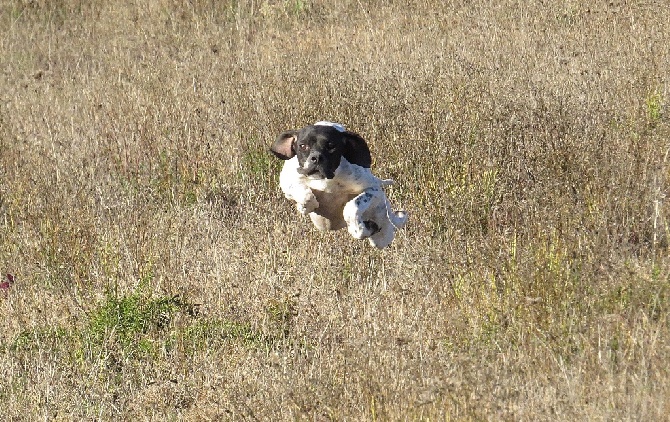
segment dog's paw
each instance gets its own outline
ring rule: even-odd
[[[311,204],[296,203],[296,207],[299,213],[306,216],[307,215],[314,211],[314,210],[318,207]]]
[[[314,195],[311,195],[306,198],[304,202],[296,202],[296,206],[299,212],[303,215],[307,215],[315,210],[319,207],[319,203]]]
[[[392,242],[394,237],[393,234],[388,235],[388,234],[384,236],[372,236],[368,238],[370,245],[378,249],[383,249],[389,246]]]

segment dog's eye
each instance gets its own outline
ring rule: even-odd
[[[299,144],[299,147],[301,151],[307,151],[309,150],[309,146],[306,144]]]

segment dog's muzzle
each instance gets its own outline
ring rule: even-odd
[[[324,168],[323,163],[322,154],[313,152],[306,158],[304,165],[297,169],[297,172],[302,175],[311,176],[318,173],[323,177],[327,179],[332,179],[335,173]]]

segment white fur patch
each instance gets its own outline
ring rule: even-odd
[[[342,124],[333,122],[325,121],[320,121],[316,123],[313,125],[329,126],[333,127],[340,132],[345,132],[346,128]]]

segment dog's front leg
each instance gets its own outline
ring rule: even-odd
[[[315,210],[320,206],[315,196],[310,188],[306,186],[299,185],[294,187],[291,191],[286,193],[287,198],[295,201],[297,210],[303,215],[307,215]]]
[[[366,189],[347,203],[344,208],[343,212],[343,216],[346,222],[349,233],[356,239],[363,239],[369,237],[380,230],[379,225],[373,221],[364,221],[363,214],[371,207],[376,207],[381,199],[382,201],[385,196],[382,190],[376,187]]]
[[[287,199],[295,201],[297,209],[301,214],[306,215],[318,208],[319,204],[311,189],[307,185],[304,180],[295,170],[292,160],[286,163],[280,174],[279,184]]]

